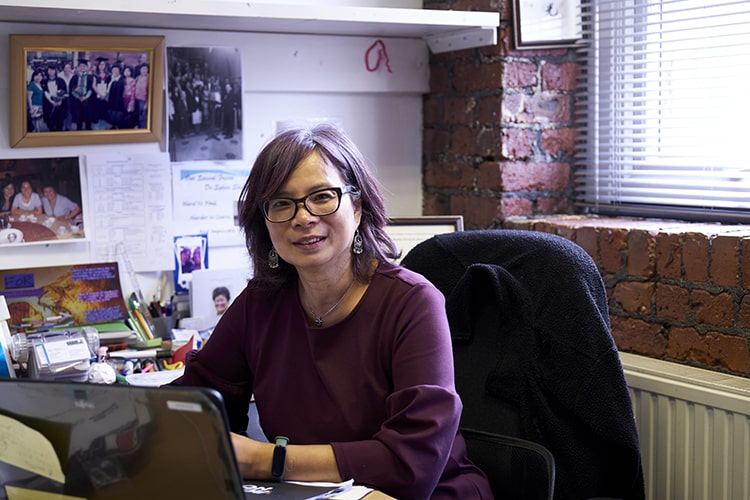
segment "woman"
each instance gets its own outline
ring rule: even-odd
[[[42,213],[42,204],[40,196],[34,191],[30,182],[24,180],[21,184],[21,192],[16,195],[13,202],[11,213],[14,218],[22,216],[40,216]]]
[[[32,132],[42,132],[47,130],[44,126],[44,118],[43,107],[44,91],[42,83],[45,75],[41,69],[37,69],[33,73],[31,81],[27,84],[27,103],[30,117],[32,124]]]
[[[217,316],[221,316],[226,310],[229,304],[230,300],[230,292],[228,288],[223,286],[220,286],[215,288],[212,292],[212,297],[216,313]]]
[[[67,113],[67,85],[63,79],[58,76],[58,70],[56,64],[50,64],[47,69],[47,76],[43,83],[44,97],[44,102],[43,109],[48,131],[62,131]]]
[[[4,181],[2,189],[2,197],[0,197],[0,214],[5,214],[10,212],[13,204],[15,193],[16,195],[15,185],[10,181]]]
[[[43,197],[42,201],[43,209],[46,215],[58,218],[65,221],[71,221],[81,213],[81,207],[69,198],[58,193],[54,187],[50,185],[45,185],[42,190]]]
[[[350,479],[403,499],[444,498],[492,498],[486,477],[467,459],[464,441],[457,430],[462,407],[454,387],[452,349],[442,294],[423,277],[392,263],[398,251],[383,229],[387,221],[382,196],[357,147],[335,127],[320,125],[311,130],[291,130],[281,133],[261,150],[240,196],[240,217],[255,276],[224,313],[203,349],[187,355],[185,373],[175,384],[213,387],[223,394],[233,432],[232,439],[241,472],[245,478],[303,480],[338,481]],[[248,401],[254,395],[261,425],[268,438],[289,437],[285,465],[277,453],[276,475],[271,474],[275,445],[246,438]]]

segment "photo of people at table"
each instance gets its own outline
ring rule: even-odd
[[[151,80],[150,72],[151,54],[146,51],[61,50],[57,51],[29,51],[26,56],[27,62],[26,96],[27,106],[27,132],[39,133],[73,131],[89,131],[119,129],[148,129],[148,109]]]
[[[0,244],[15,244],[85,237],[83,213],[83,203],[79,159],[73,158],[10,159],[0,160],[0,178],[2,186],[0,193]]]

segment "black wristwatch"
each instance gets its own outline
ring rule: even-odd
[[[285,469],[286,455],[286,447],[289,440],[286,436],[277,436],[275,439],[275,446],[273,454],[271,473],[273,480],[278,482],[282,480]]]

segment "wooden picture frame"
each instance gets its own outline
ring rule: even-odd
[[[579,45],[581,37],[580,12],[580,0],[514,0],[513,9],[514,36],[515,48],[519,50],[570,47]]]
[[[464,230],[463,215],[449,215],[447,216],[394,217],[389,219],[389,222],[385,229],[388,234],[394,241],[401,251],[401,257],[396,261],[398,262],[413,248],[418,244],[438,234],[456,232]]]
[[[92,36],[86,35],[64,36],[10,35],[10,144],[12,148],[148,142],[159,142],[162,135],[164,99],[164,36]],[[105,78],[106,73],[119,71],[123,76],[127,71],[128,67],[137,83],[118,83],[115,93],[111,93],[111,85]],[[148,69],[140,81],[136,78],[144,66]],[[119,102],[120,87],[125,88],[123,102]],[[79,69],[81,74],[88,73],[88,79],[82,77],[77,87]],[[38,81],[38,70],[42,70],[42,79]]]

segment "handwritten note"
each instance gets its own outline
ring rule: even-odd
[[[65,478],[58,457],[50,441],[38,431],[29,427],[15,419],[0,414],[0,460],[17,467],[54,480],[64,484]]]

